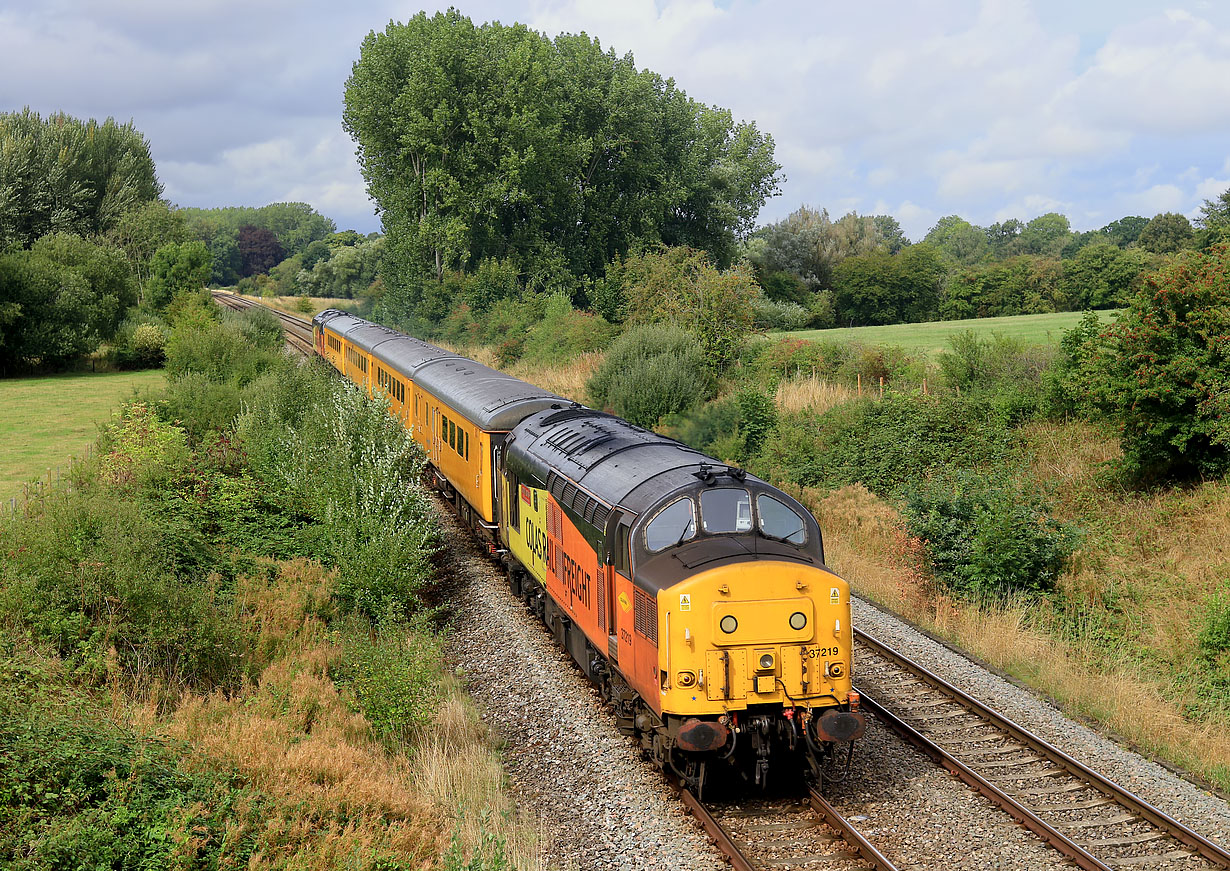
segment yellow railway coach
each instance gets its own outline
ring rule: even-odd
[[[544,408],[572,405],[570,401],[434,345],[336,310],[326,310],[313,319],[316,351],[345,376],[373,396],[382,393],[389,398],[391,412],[409,428],[414,440],[423,447],[438,483],[471,524],[494,532],[496,517],[495,479],[499,452],[508,431],[527,415]]]

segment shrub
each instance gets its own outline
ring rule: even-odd
[[[134,403],[117,412],[100,445],[100,480],[115,488],[128,491],[162,485],[183,471],[189,458],[186,436],[182,428],[161,421],[148,406],[142,403]]]
[[[772,300],[764,296],[753,298],[754,328],[760,330],[775,330],[788,331],[801,329],[810,321],[811,315],[806,308],[796,302]]]
[[[923,540],[927,561],[938,582],[954,592],[973,599],[1002,598],[1017,594],[1033,595],[1052,590],[1062,569],[1080,539],[1077,529],[1052,518],[1047,504],[1039,495],[1021,492],[1006,480],[969,473],[939,476],[906,495],[905,512],[909,534]]]
[[[167,324],[155,315],[134,310],[133,314],[121,323],[112,342],[109,358],[112,365],[119,369],[138,369],[153,368],[163,365],[168,332]]]
[[[639,426],[653,426],[665,415],[684,411],[711,396],[712,384],[706,369],[706,361],[694,338],[681,328],[663,325],[651,325],[631,329],[612,344],[605,359],[587,384],[587,391],[596,407],[608,409]]]
[[[114,669],[145,690],[156,680],[172,688],[186,685],[203,688],[235,685],[245,672],[247,641],[234,605],[230,586],[220,574],[206,580],[215,561],[208,540],[190,524],[175,516],[160,516],[143,500],[115,492],[94,489],[44,501],[43,512],[24,519],[5,530],[4,549],[13,555],[4,563],[0,609],[35,637],[49,643],[86,676],[101,679]]]
[[[685,247],[664,248],[628,257],[622,267],[626,319],[633,324],[667,324],[683,327],[697,338],[705,360],[714,372],[720,372],[736,358],[754,321],[752,302],[761,292],[749,270],[739,266],[720,271],[705,252]]]
[[[264,334],[259,321],[253,321],[254,326],[250,330],[236,329],[230,321],[211,321],[204,323],[188,320],[176,324],[167,347],[167,374],[173,381],[189,373],[196,373],[215,383],[242,386],[250,382],[281,358],[280,344],[272,348],[253,338]]]
[[[973,468],[1004,458],[1012,444],[1006,422],[991,403],[972,397],[929,396],[889,392],[881,399],[865,399],[840,405],[820,414],[805,412],[783,415],[774,431],[770,433],[752,467],[760,476],[807,486],[839,486],[858,482],[879,495],[892,497],[930,473],[945,468]]]
[[[1230,596],[1222,594],[1210,600],[1204,623],[1198,636],[1197,642],[1201,658],[1208,664],[1216,664],[1230,652]]]
[[[531,328],[524,344],[524,360],[534,364],[544,364],[566,362],[586,352],[600,350],[609,344],[615,330],[602,316],[574,310],[566,296],[554,295],[548,299],[543,318]]]
[[[341,634],[343,653],[329,668],[330,677],[340,686],[349,688],[358,706],[378,736],[391,744],[404,746],[412,742],[416,733],[430,724],[441,697],[439,674],[442,652],[440,639],[426,630],[395,622],[374,630],[364,624],[351,620],[344,624]]]
[[[339,570],[335,593],[341,605],[376,620],[402,619],[423,606],[423,598],[435,576],[431,561],[437,534],[429,505],[419,483],[424,467],[423,454],[400,423],[389,415],[386,402],[367,398],[351,384],[334,379],[320,366],[288,366],[275,369],[248,391],[248,406],[235,427],[255,474],[272,487],[287,510],[316,519],[321,537],[316,552]],[[314,470],[310,478],[299,473],[305,467]]]
[[[46,661],[10,655],[0,659],[0,805],[0,866],[11,868],[130,868],[217,867],[254,851],[266,800],[231,771],[213,772],[182,763],[192,749],[119,726],[87,696],[61,685],[62,679]]]
[[[1093,403],[1122,423],[1121,442],[1129,474],[1139,482],[1223,476],[1230,466],[1230,328],[1230,245],[1220,244],[1209,253],[1191,252],[1149,278],[1119,320],[1104,331],[1087,387]]]

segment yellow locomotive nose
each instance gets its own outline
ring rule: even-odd
[[[846,583],[826,570],[811,565],[767,560],[718,567],[697,575],[659,595],[665,639],[659,650],[664,708],[678,714],[720,714],[767,704],[812,708],[846,705],[849,691],[849,597]]]

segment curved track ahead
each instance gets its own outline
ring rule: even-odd
[[[210,291],[214,301],[226,307],[240,311],[255,307],[265,308],[273,313],[281,321],[287,344],[292,350],[309,357],[313,355],[313,329],[310,321],[269,307],[243,297],[223,291]]]
[[[862,702],[880,721],[1087,871],[1109,871],[1116,868],[1230,869],[1230,853],[1137,796],[867,634],[856,629],[856,643],[864,654],[858,668],[901,701],[892,712],[863,693]]]

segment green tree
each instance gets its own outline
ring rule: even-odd
[[[111,232],[124,214],[161,195],[149,144],[131,123],[122,125],[109,118],[105,122],[83,121],[59,112],[44,119],[28,108],[20,112],[0,113],[0,248],[12,245],[28,247],[37,239],[52,232],[67,232],[85,237]]]
[[[1193,240],[1194,234],[1190,221],[1183,215],[1176,213],[1162,213],[1152,218],[1141,231],[1138,240],[1139,247],[1156,254],[1173,254],[1189,246]]]
[[[1230,188],[1214,199],[1208,199],[1204,201],[1200,211],[1200,216],[1195,223],[1202,228],[1207,229],[1230,226]]]
[[[1210,252],[1189,252],[1147,279],[1127,312],[1106,330],[1092,351],[1086,384],[1093,403],[1122,423],[1121,444],[1130,469],[1142,481],[1220,476],[1230,469],[1230,266],[1230,246],[1222,244]]]
[[[992,253],[998,258],[1003,258],[1019,253],[1018,239],[1025,226],[1020,220],[1012,218],[988,226],[985,231]]]
[[[834,300],[838,321],[843,324],[860,325],[886,324],[921,321],[934,316],[939,303],[940,288],[947,270],[942,255],[934,245],[924,242],[904,248],[899,254],[891,254],[883,249],[846,258],[837,267],[834,282]]]
[[[679,326],[694,335],[699,342],[704,359],[716,371],[720,371],[734,361],[754,322],[753,301],[761,292],[749,270],[741,266],[720,271],[705,252],[687,248],[663,249],[629,257],[624,264],[623,275],[628,323],[635,325],[662,323]]]
[[[135,284],[125,254],[116,248],[67,234],[50,234],[38,240],[30,250],[13,250],[0,257],[0,347],[0,369],[6,373],[30,365],[57,366],[94,351],[115,332],[125,312],[136,300]]]
[[[924,240],[933,245],[951,261],[958,265],[971,265],[981,261],[987,256],[989,248],[986,233],[981,229],[956,215],[942,217],[928,232]]]
[[[652,71],[638,71],[630,55],[619,57],[585,36],[561,36],[553,41],[520,25],[475,24],[455,10],[430,16],[425,13],[367,36],[346,87],[344,125],[358,145],[361,168],[388,231],[387,272],[391,280],[410,286],[427,274],[440,281],[449,269],[472,269],[485,259],[513,259],[528,285],[549,291],[577,284],[572,275],[599,276],[611,260],[639,245],[662,243],[704,247],[721,264],[732,258],[736,239],[748,233],[765,198],[777,192],[779,177],[771,139],[749,124],[735,124],[727,111],[701,106]]]
[[[911,244],[910,240],[906,237],[898,221],[890,215],[874,215],[873,220],[876,232],[881,244],[887,249],[890,254],[895,254]]]
[[[211,264],[209,252],[205,244],[197,240],[180,243],[168,243],[157,250],[151,262],[151,274],[145,289],[145,304],[156,310],[165,309],[177,295],[201,290],[209,280]]]
[[[1036,217],[1025,224],[1016,242],[1017,250],[1021,253],[1058,258],[1071,237],[1070,223],[1064,215],[1052,212]]]
[[[107,237],[122,249],[128,257],[138,282],[142,283],[148,279],[150,263],[156,250],[164,244],[184,242],[190,237],[184,216],[163,200],[151,200],[123,214]]]
[[[1001,261],[968,267],[953,274],[945,284],[939,314],[944,319],[980,318],[1052,312],[1065,308],[1060,296],[1061,263],[1054,258],[1021,255]]]
[[[1141,216],[1126,216],[1102,227],[1098,233],[1114,244],[1121,248],[1125,248],[1137,241],[1145,226],[1149,223],[1149,219]]]
[[[1072,258],[1063,262],[1060,289],[1062,293],[1062,308],[1072,310],[1116,308],[1125,304],[1137,288],[1137,281],[1150,266],[1152,258],[1141,249],[1123,249],[1110,242],[1098,242],[1084,247]]]

